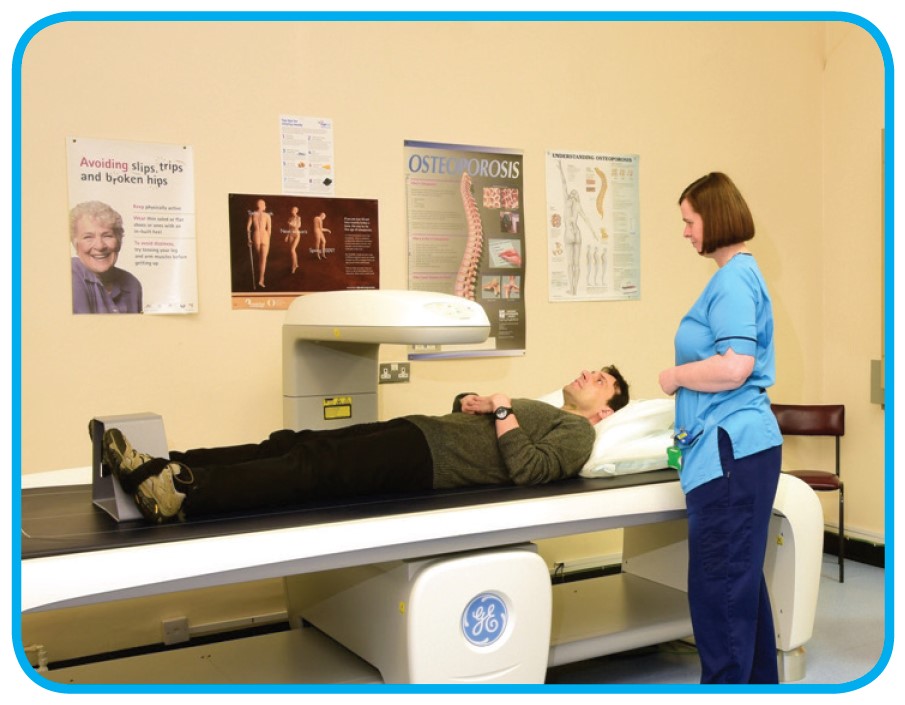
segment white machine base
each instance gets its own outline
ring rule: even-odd
[[[315,628],[301,628],[282,632],[82,665],[56,669],[40,674],[51,681],[64,684],[131,684],[138,683],[203,684],[311,684],[378,685],[385,682],[376,668]],[[614,575],[553,586],[553,627],[549,657],[550,667],[687,637],[691,630],[685,594],[630,575]],[[788,652],[777,651],[781,683],[799,681],[805,676],[806,652],[802,646]],[[653,596],[659,600],[652,606],[648,599]]]
[[[551,585],[547,566],[531,545],[512,548],[352,568],[320,575],[298,576],[286,579],[291,615],[297,614],[338,641],[379,670],[386,683],[543,683],[547,669],[551,618]]]

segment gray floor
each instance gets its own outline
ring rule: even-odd
[[[884,648],[885,630],[885,573],[883,569],[849,561],[845,562],[845,583],[838,583],[837,561],[836,556],[824,555],[816,619],[812,639],[805,645],[806,665],[804,678],[794,682],[800,684],[840,684],[858,680],[870,672],[878,662]],[[694,647],[681,641],[559,667],[548,672],[547,684],[694,684],[699,682],[699,663]]]

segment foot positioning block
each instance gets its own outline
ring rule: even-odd
[[[153,457],[168,458],[169,454],[162,416],[153,413],[146,412],[134,414],[95,417],[88,423],[92,446],[92,502],[108,513],[118,522],[134,520],[143,518],[132,496],[124,490],[110,468],[106,467],[103,461],[102,441],[105,429],[118,428],[139,448]]]

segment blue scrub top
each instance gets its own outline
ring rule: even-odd
[[[699,298],[680,323],[675,339],[675,363],[679,365],[709,358],[716,354],[725,354],[730,348],[737,354],[753,356],[755,360],[753,374],[737,389],[714,393],[679,388],[676,394],[676,431],[685,430],[693,443],[683,450],[683,463],[680,479],[684,493],[722,475],[718,446],[718,429],[723,428],[731,437],[735,459],[742,458],[782,444],[782,437],[765,390],[775,382],[775,361],[772,306],[763,277],[753,256],[748,253],[738,253],[716,272]]]

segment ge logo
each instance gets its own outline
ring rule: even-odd
[[[462,616],[462,630],[465,637],[471,644],[478,646],[488,646],[496,642],[505,633],[509,615],[506,604],[501,597],[492,593],[482,593],[471,600]]]

